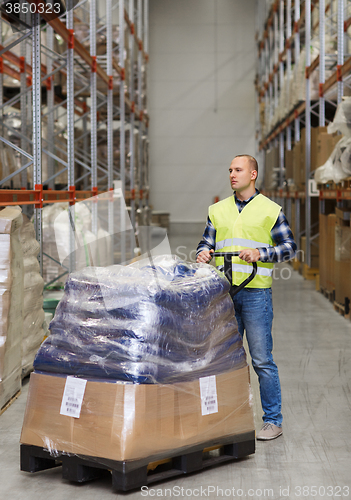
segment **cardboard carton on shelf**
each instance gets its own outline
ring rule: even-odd
[[[311,159],[310,168],[311,172],[317,169],[317,168],[325,163],[333,151],[334,147],[341,137],[340,135],[330,134],[327,133],[327,127],[311,127]],[[297,186],[304,186],[306,182],[305,176],[306,168],[305,170],[306,158],[306,140],[305,131],[302,129],[300,142],[295,144],[294,149],[294,181]]]
[[[319,257],[320,261],[320,286],[331,294],[335,289],[335,285],[336,281],[335,276],[335,227],[337,223],[337,215],[334,213],[328,215],[320,214],[319,219],[319,237],[320,253]]]
[[[151,220],[152,224],[154,224],[158,226],[166,229],[169,230],[170,220],[170,213],[165,211],[154,211],[153,209],[151,216]]]
[[[0,336],[0,412],[21,388],[21,368],[22,360],[21,353],[23,318],[23,260],[22,249],[19,238],[19,233],[22,222],[22,211],[17,207],[7,207],[0,210]]]
[[[316,168],[321,165],[317,165],[318,149],[319,145],[324,144],[327,139],[328,134],[327,131],[327,127],[311,127],[311,163],[310,170],[312,171],[316,169]],[[306,137],[304,129],[301,133],[301,161],[303,165],[303,169],[305,166],[306,144]],[[325,149],[323,147],[323,152]],[[320,152],[319,156],[322,154]]]
[[[326,279],[327,279],[326,287],[329,292],[335,290],[335,282],[336,284],[335,275],[335,236],[336,214],[329,214],[327,217],[327,253],[326,257],[327,261],[327,275]]]
[[[346,298],[350,299],[350,256],[351,231],[350,227],[338,225],[336,218],[335,231],[335,300],[340,304],[345,304],[345,300]]]
[[[199,380],[165,385],[149,384],[138,384],[89,380],[87,382],[79,419],[59,414],[67,376],[35,373],[31,373],[29,392],[21,437],[21,444],[33,445],[47,449],[53,452],[58,451],[80,455],[104,458],[119,461],[139,459],[157,455],[167,457],[172,450],[182,449],[216,439],[244,434],[254,430],[253,414],[250,397],[249,372],[247,367],[216,375],[216,384],[218,404],[218,412],[203,415],[201,401]]]
[[[337,225],[344,226],[350,226],[350,224],[351,208],[342,208],[336,207],[335,209],[335,213],[337,220]]]
[[[332,153],[336,145],[343,136],[336,134],[331,134],[320,132],[317,137],[317,144],[315,156],[312,158],[316,160],[312,162],[313,170],[325,164],[328,159]]]
[[[279,147],[274,147],[266,151],[265,156],[265,189],[272,189],[276,187],[275,176],[275,169],[279,168]]]
[[[324,214],[320,214],[319,217],[319,261],[320,281],[320,285],[323,289],[327,289],[327,278],[329,262],[328,261],[327,254],[328,234],[327,236],[328,228],[328,216]]]
[[[302,170],[301,149],[301,141],[296,143],[295,144],[293,148],[293,175],[294,183],[297,189],[298,189],[305,184],[304,176],[304,171]]]

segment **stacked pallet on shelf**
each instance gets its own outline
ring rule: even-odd
[[[3,208],[0,212],[0,334],[1,341],[0,348],[0,412],[15,398],[21,388],[21,378],[22,358],[21,353],[23,318],[23,257],[19,234],[22,223],[22,212],[17,208]]]

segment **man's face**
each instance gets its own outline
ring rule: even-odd
[[[251,182],[255,180],[257,176],[256,170],[252,170],[249,162],[247,158],[243,157],[236,157],[232,162],[229,169],[230,179],[232,189],[239,192],[249,187]]]

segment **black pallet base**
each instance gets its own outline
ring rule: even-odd
[[[180,454],[178,449],[168,454],[169,461],[165,461],[165,454],[146,457],[145,459],[130,461],[115,461],[96,457],[69,455],[56,451],[54,457],[49,451],[36,446],[22,444],[20,452],[21,470],[32,473],[56,467],[62,466],[62,478],[71,481],[81,483],[99,478],[108,474],[112,474],[112,485],[115,490],[126,491],[142,487],[151,483],[184,474],[195,472],[211,466],[245,457],[255,452],[255,431],[248,433],[208,442],[187,449],[186,453]],[[161,463],[153,470],[149,470],[148,465],[160,461]],[[215,453],[204,449],[218,447]]]

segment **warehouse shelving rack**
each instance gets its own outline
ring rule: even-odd
[[[21,14],[22,31],[14,31],[7,41],[3,43],[3,29],[14,24],[2,14],[0,21],[0,96],[1,142],[21,156],[21,167],[0,180],[0,205],[23,205],[24,212],[28,206],[34,207],[34,219],[37,238],[40,244],[40,262],[42,267],[42,205],[65,201],[69,203],[71,216],[74,220],[74,208],[77,201],[97,196],[104,191],[114,192],[114,181],[119,181],[121,199],[130,204],[130,216],[133,227],[144,223],[141,215],[147,214],[149,189],[147,155],[143,162],[143,147],[147,139],[149,118],[143,96],[146,86],[146,68],[148,60],[148,0],[106,0],[103,15],[98,16],[96,0],[82,0],[73,4],[73,0],[67,0],[65,12],[58,17],[48,13],[28,15]],[[114,252],[118,252],[121,262],[134,255],[132,245],[126,248],[125,216],[120,218],[120,238],[111,238]],[[108,202],[108,231],[112,236],[116,231],[114,213],[115,195],[102,198]],[[20,107],[21,126],[20,131],[10,126],[5,113],[11,107]],[[12,97],[4,86],[4,74],[19,82],[19,90]],[[69,271],[74,270],[75,224],[70,226],[70,256]],[[74,30],[82,21],[89,22],[90,29],[87,37],[79,40]],[[97,204],[92,203],[92,233],[97,234],[98,219]],[[102,135],[107,149],[107,161],[98,157],[97,149]],[[97,35],[107,40],[104,55],[97,55]],[[117,132],[119,137],[120,151],[118,165],[114,159],[113,150]],[[113,20],[118,15],[119,37],[113,39]],[[20,189],[3,189],[11,186],[13,179],[20,174]],[[125,39],[130,43],[130,59],[125,60]],[[62,91],[62,85],[54,84],[57,79],[66,81],[66,96]],[[130,143],[126,145],[126,130],[130,130]],[[65,175],[64,186],[55,183]],[[57,50],[58,40],[67,50]],[[46,173],[42,168],[44,156],[47,162]],[[139,165],[135,157],[136,146],[139,151]],[[31,4],[39,6],[41,0],[33,0]],[[46,137],[43,136],[42,125],[46,124]],[[131,75],[128,88],[126,78],[127,72]],[[66,137],[65,146],[57,137]],[[126,152],[131,164],[126,167]],[[138,176],[135,180],[135,170],[138,166]],[[126,173],[129,185],[126,190]],[[82,131],[77,134],[78,125]]]
[[[318,235],[316,228],[311,226],[311,200],[315,195],[309,188],[311,159],[311,120],[318,121],[318,126],[324,126],[332,119],[337,105],[342,99],[345,87],[350,85],[351,75],[351,56],[347,52],[347,42],[350,38],[349,29],[351,22],[350,12],[351,2],[347,0],[284,0],[273,0],[270,4],[266,19],[257,36],[257,73],[255,82],[258,107],[264,103],[266,116],[272,116],[278,107],[279,97],[284,85],[284,75],[289,82],[292,74],[292,58],[297,67],[302,52],[301,47],[310,47],[313,34],[318,30],[319,55],[311,61],[310,49],[305,51],[305,99],[295,104],[271,129],[266,131],[257,126],[256,137],[259,150],[264,150],[273,145],[279,146],[279,184],[277,189],[266,191],[270,196],[283,206],[290,219],[294,204],[296,222],[295,235],[298,243],[304,233],[306,237],[306,263],[311,266],[311,248]],[[284,150],[292,150],[292,136],[296,144],[301,138],[301,124],[304,124],[305,144],[305,189],[291,192],[284,183]],[[340,185],[330,189],[325,185],[319,191],[319,211],[324,214],[325,199],[332,199],[339,205],[351,198],[351,190]],[[319,69],[319,99],[311,102],[311,74]],[[325,32],[337,38],[337,53],[326,53]],[[303,202],[305,213],[305,231],[300,230],[300,215]],[[318,12],[318,18],[312,22],[312,12]],[[337,99],[331,99],[330,94],[337,91]],[[328,104],[328,117],[326,117],[326,104]],[[329,76],[325,78],[327,69]]]

